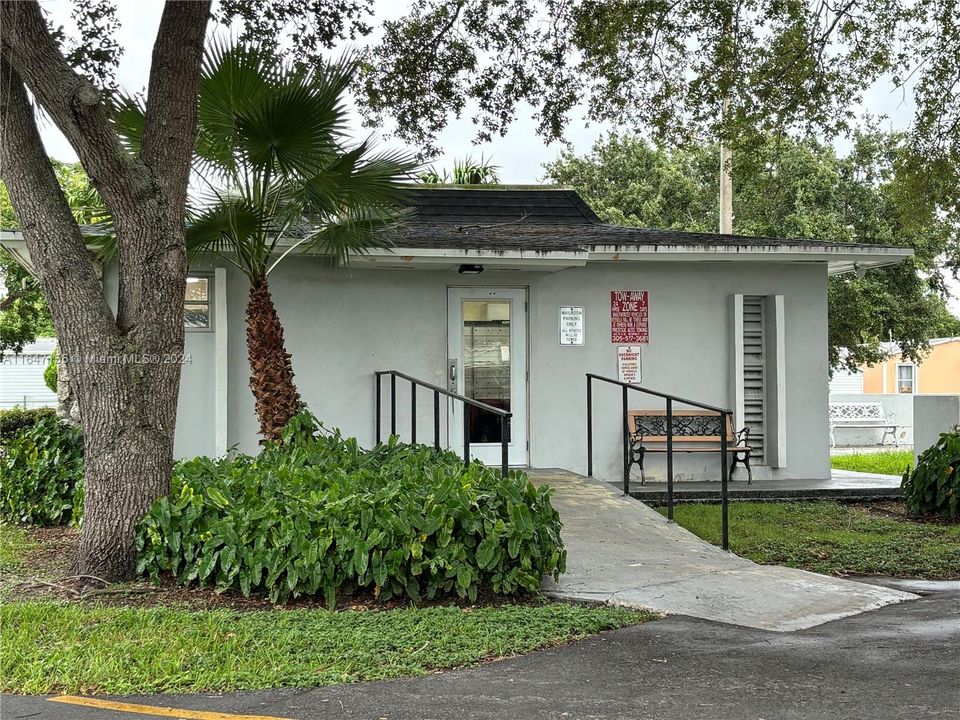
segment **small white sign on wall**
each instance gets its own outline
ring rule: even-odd
[[[561,346],[584,346],[584,307],[580,306],[561,306],[559,310],[559,341]]]
[[[640,383],[642,378],[641,357],[641,346],[619,346],[617,349],[617,357],[618,379],[622,382],[634,384]]]

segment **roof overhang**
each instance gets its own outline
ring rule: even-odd
[[[356,265],[389,269],[408,268],[441,269],[455,268],[464,263],[479,263],[492,269],[544,271],[548,272],[584,266],[589,263],[640,262],[712,262],[795,263],[826,263],[829,274],[839,274],[876,268],[899,263],[913,256],[915,252],[909,248],[855,244],[712,245],[659,245],[596,246],[589,250],[575,251],[497,250],[412,248],[396,247],[372,250],[354,258]],[[30,262],[22,232],[16,230],[0,230],[0,244],[20,260]]]
[[[857,245],[841,246],[778,245],[766,246],[724,246],[652,245],[631,247],[598,246],[588,251],[570,252],[500,251],[410,248],[399,247],[371,251],[358,258],[358,262],[384,268],[418,267],[435,269],[455,267],[463,263],[477,263],[500,269],[558,270],[583,266],[590,263],[639,262],[733,262],[788,263],[825,263],[830,274],[841,274],[896,264],[914,256],[911,248]]]

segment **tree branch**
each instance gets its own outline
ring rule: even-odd
[[[9,308],[19,299],[28,293],[28,288],[21,288],[21,289],[8,293],[0,302],[0,312],[6,311]]]
[[[194,147],[197,109],[197,88],[203,51],[205,27],[210,14],[211,2],[194,0],[193,2],[166,2],[154,46],[148,90],[144,135],[140,158],[155,174],[166,196],[168,202],[182,217]]]
[[[74,339],[67,352],[77,353],[98,347],[98,343],[90,342],[94,332],[103,333],[102,337],[115,337],[116,329],[111,311],[103,294],[96,270],[41,142],[33,111],[22,79],[0,48],[0,126],[2,133],[0,144],[0,176],[7,187],[38,277],[49,305],[58,335]],[[69,307],[73,317],[83,313],[85,323],[65,331],[63,311]]]
[[[48,30],[40,7],[37,1],[0,0],[0,45],[7,59],[74,148],[91,181],[98,190],[111,213],[116,217],[131,203],[129,188],[131,183],[143,189],[151,180],[146,172],[124,149],[105,112],[100,91],[89,81],[71,68]]]

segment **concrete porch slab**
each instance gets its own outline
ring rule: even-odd
[[[749,485],[742,477],[742,471],[729,484],[728,492],[731,499],[750,500],[807,500],[826,499],[859,500],[894,499],[902,497],[900,476],[875,474],[833,469],[829,479],[806,479],[790,478],[771,480],[756,480]],[[674,498],[676,502],[695,501],[719,501],[720,481],[674,482]],[[655,504],[661,504],[667,502],[667,486],[665,482],[651,482],[641,485],[639,479],[631,479],[630,494],[637,499]],[[614,489],[622,492],[622,483],[612,482]]]
[[[558,583],[545,580],[544,591],[550,596],[577,601],[593,601],[644,608],[754,628],[784,632],[802,629],[918,597],[908,592],[783,567],[759,565],[703,541],[635,499],[622,495],[605,483],[561,470],[530,470],[532,482],[549,484],[555,491],[554,504],[564,521],[563,536],[568,553],[567,570]]]

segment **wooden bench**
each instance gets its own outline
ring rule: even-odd
[[[835,429],[839,427],[844,428],[871,428],[883,430],[880,442],[883,446],[888,435],[892,436],[895,446],[899,448],[899,443],[895,413],[885,414],[882,404],[877,402],[839,402],[829,404],[829,431],[831,447],[836,447]]]
[[[694,453],[719,452],[721,448],[720,425],[720,414],[698,410],[678,410],[673,412],[673,452]],[[666,453],[667,431],[665,410],[635,410],[628,413],[630,438],[627,473],[633,464],[638,464],[641,475],[641,484],[645,483],[644,466],[644,456],[648,453]],[[730,415],[726,419],[727,452],[732,455],[730,470],[731,478],[737,464],[743,464],[748,474],[748,484],[752,483],[752,471],[750,466],[751,448],[749,444],[749,428],[734,432]],[[658,443],[656,447],[649,447],[647,443]]]

